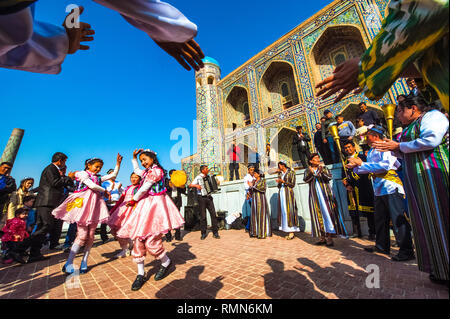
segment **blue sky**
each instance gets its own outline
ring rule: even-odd
[[[174,128],[183,127],[191,131],[191,147],[194,154],[193,122],[196,116],[194,71],[186,72],[177,62],[160,50],[146,34],[128,24],[120,15],[89,0],[38,0],[35,19],[61,25],[64,18],[66,6],[72,3],[86,7],[81,21],[89,22],[97,33],[89,51],[80,51],[74,55],[68,56],[59,75],[45,75],[0,69],[2,124],[0,128],[0,150],[4,149],[13,128],[25,128],[25,135],[12,174],[17,180],[30,176],[38,181],[42,170],[49,162],[54,152],[61,151],[69,155],[68,166],[69,171],[82,170],[85,158],[100,157],[106,162],[102,173],[114,165],[117,151],[125,157],[118,179],[128,185],[128,178],[132,170],[131,157],[133,149],[141,147],[155,150],[166,169],[180,168],[181,164],[170,162],[170,150],[177,141],[170,141],[170,133]],[[213,57],[220,62],[223,77],[331,2],[319,0],[311,1],[287,0],[282,1],[256,0],[236,1],[168,0],[198,26],[199,33],[196,39],[207,56]]]

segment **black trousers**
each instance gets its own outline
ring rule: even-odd
[[[54,226],[52,230],[51,232],[50,230],[50,247],[55,247],[59,245],[59,241],[61,236],[63,224],[65,223],[62,220],[56,219],[54,221]]]
[[[237,181],[238,180],[240,179],[239,174],[239,163],[235,162],[231,162],[229,165],[230,177],[230,181],[234,180],[233,179],[234,174],[235,176]]]
[[[360,213],[356,211],[350,211],[350,218],[351,216],[353,226],[356,228],[358,236],[362,235],[361,229],[360,218]],[[375,235],[376,233],[375,220],[374,213],[363,213],[367,218],[368,227],[369,235]]]
[[[216,234],[218,233],[218,227],[217,216],[212,196],[199,196],[198,198],[199,202],[200,216],[200,226],[201,232],[202,234],[206,234],[207,230],[207,226],[206,209],[207,209],[210,215],[213,233]]]
[[[175,236],[180,237],[181,237],[181,229],[179,228],[177,229],[175,229]],[[172,234],[170,230],[165,236],[165,237],[167,240],[171,240],[172,238]],[[181,205],[176,205],[178,210],[180,211],[181,209]],[[175,204],[175,199],[173,198],[171,198],[174,202]]]
[[[390,251],[390,220],[392,220],[395,235],[400,248],[399,253],[400,256],[410,256],[414,253],[411,235],[411,227],[404,215],[404,210],[403,195],[399,194],[398,191],[396,193],[382,196],[375,196],[374,206],[375,204],[375,211],[376,243],[377,247],[388,252]]]
[[[45,240],[47,233],[52,233],[54,230],[56,220],[51,213],[54,209],[54,207],[37,207],[36,213],[37,219],[37,225],[36,230],[31,236],[27,238],[18,245],[14,250],[19,253],[24,253],[30,247],[30,257],[38,256],[41,254],[40,250]]]
[[[103,224],[101,224],[100,231],[100,236],[102,240],[103,241],[104,241],[108,240],[109,236],[108,238],[107,229],[107,224],[105,223]]]
[[[305,148],[306,149],[297,148],[297,153],[298,151],[299,158],[302,164],[303,168],[305,168],[305,169],[309,167],[308,162],[308,157],[310,156],[310,152],[309,150]]]

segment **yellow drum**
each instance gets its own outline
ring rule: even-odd
[[[173,172],[171,176],[171,181],[174,186],[177,187],[181,188],[186,186],[187,180],[187,176],[185,172],[181,170],[176,170],[178,171]]]

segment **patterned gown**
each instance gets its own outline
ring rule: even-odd
[[[261,178],[251,189],[252,193],[252,199],[250,231],[250,235],[261,239],[272,236],[271,227],[271,218],[269,206],[265,194],[267,187],[265,179]]]
[[[344,221],[338,210],[329,182],[331,181],[332,176],[328,169],[323,166],[319,166],[313,174],[310,169],[306,169],[304,175],[304,181],[309,184],[309,205],[311,217],[312,237],[321,237],[327,233],[341,235],[347,235],[345,228]]]
[[[383,22],[382,27],[369,48],[362,56],[358,78],[359,86],[365,90],[365,95],[372,100],[378,100],[382,98],[405,69],[413,63],[422,75],[425,83],[429,85],[437,94],[444,108],[448,111],[449,105],[449,0],[391,0],[388,7],[388,14]]]
[[[448,129],[440,145],[432,150],[404,153],[405,185],[408,201],[408,205],[413,232],[419,269],[424,272],[433,273],[438,279],[449,280],[449,162],[449,139]],[[423,115],[404,130],[401,137],[401,142],[410,142],[419,138]]]
[[[279,189],[278,198],[278,220],[279,230],[286,232],[300,232],[299,224],[298,219],[298,211],[296,202],[294,194],[294,188],[296,184],[296,179],[295,172],[289,169],[285,173],[278,177],[285,181],[285,184],[278,185]]]

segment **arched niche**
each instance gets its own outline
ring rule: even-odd
[[[284,127],[279,130],[277,134],[271,138],[270,142],[271,146],[276,152],[278,157],[278,161],[285,161],[291,168],[293,163],[299,161],[297,150],[293,148],[292,143],[293,137],[296,133],[295,128]]]
[[[239,128],[242,128],[252,123],[250,108],[250,104],[248,96],[248,91],[243,87],[239,86],[235,86],[230,92],[225,101],[226,120],[225,124],[225,128],[233,131]]]
[[[311,56],[313,76],[314,82],[317,83],[332,75],[333,70],[340,64],[350,59],[358,57],[358,58],[366,51],[366,46],[362,36],[361,30],[358,27],[350,25],[341,25],[337,26],[330,26],[325,30],[312,47]]]
[[[357,128],[357,124],[356,121],[359,117],[361,113],[359,106],[359,103],[349,103],[344,107],[338,115],[342,115],[343,116],[345,121],[351,121]],[[380,106],[372,104],[366,104],[368,109],[369,110],[374,110],[382,120],[384,118],[384,114]]]
[[[290,63],[281,61],[273,61],[264,73],[260,81],[260,88],[263,112],[263,116],[266,117],[280,112],[300,103],[295,78],[294,69]]]

